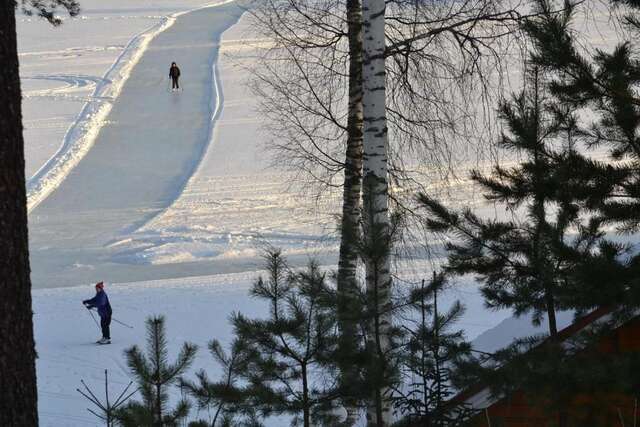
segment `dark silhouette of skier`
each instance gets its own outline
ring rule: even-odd
[[[102,332],[102,338],[96,342],[99,344],[110,344],[110,331],[109,327],[111,322],[112,309],[107,295],[105,291],[103,282],[99,282],[95,286],[96,293],[95,297],[83,301],[83,304],[89,309],[96,307],[100,317],[100,321]]]
[[[172,89],[179,89],[179,84],[180,70],[176,63],[172,62],[169,73],[169,77],[172,79]]]

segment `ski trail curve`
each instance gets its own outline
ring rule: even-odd
[[[189,178],[177,189],[171,198],[174,202],[181,196],[197,172],[211,143],[213,142],[216,123],[222,112],[224,104],[224,93],[217,61],[214,61],[211,70],[212,94],[212,102],[210,115],[211,119],[209,123],[207,144],[203,145],[191,167],[187,174]],[[132,233],[145,226],[164,213],[172,204],[168,204],[165,208],[151,215],[123,230],[122,233],[127,234]],[[116,235],[114,240],[107,243],[109,245],[119,241]]]
[[[136,229],[168,208],[180,194],[198,167],[208,146],[222,107],[222,90],[216,63],[222,33],[237,22],[245,9],[231,1],[183,13],[150,41],[130,71],[107,115],[100,118],[100,126],[94,128],[94,135],[83,135],[92,142],[78,145],[84,147],[80,156],[77,147],[62,154],[60,180],[44,185],[43,196],[32,203],[30,211],[30,242],[32,266],[32,281],[36,287],[50,286],[52,281],[71,284],[89,281],[99,271],[111,272],[120,266],[114,265],[109,244],[123,234]],[[176,94],[168,90],[168,65],[175,60],[182,69],[181,85],[185,90]]]
[[[129,77],[132,70],[137,64],[149,45],[158,35],[172,27],[180,16],[190,13],[209,8],[221,6],[235,2],[237,0],[225,0],[214,2],[197,8],[172,14],[163,18],[158,22],[134,36],[128,43],[101,79],[95,81],[95,89],[72,124],[67,131],[60,147],[27,182],[28,211],[30,212],[35,208],[59,186],[69,173],[82,159],[92,147],[112,108],[112,101],[118,96]]]

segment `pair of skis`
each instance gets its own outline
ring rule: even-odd
[[[133,326],[127,324],[116,319],[112,317],[111,320],[121,325],[130,329],[134,329]],[[88,310],[94,322],[98,328],[100,330],[102,329],[101,328],[91,309],[89,307]],[[99,340],[94,343],[101,345],[111,344],[111,340],[110,339],[105,342],[103,342],[103,338]]]
[[[172,82],[170,81],[167,88],[167,92],[183,92],[184,88],[182,87],[177,88],[177,89],[172,87]]]

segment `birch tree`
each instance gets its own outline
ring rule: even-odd
[[[364,240],[369,248],[379,247],[374,256],[364,258],[366,273],[366,283],[367,291],[374,315],[370,329],[369,345],[378,362],[376,368],[385,371],[387,355],[390,349],[390,333],[391,321],[389,313],[391,302],[391,283],[389,249],[390,235],[388,168],[388,134],[386,110],[386,73],[385,16],[386,4],[384,0],[363,0],[362,6],[364,27],[363,50],[363,107],[364,127],[363,172],[363,210]],[[391,424],[391,407],[387,390],[379,388],[374,391],[373,406],[367,415],[369,425],[383,427]]]
[[[358,344],[353,342],[355,322],[350,316],[354,296],[357,292],[358,247],[362,242],[369,253],[367,271],[375,264],[389,276],[389,243],[381,253],[374,247],[382,240],[390,241],[389,228],[377,221],[379,214],[370,215],[373,222],[363,221],[369,235],[360,243],[363,176],[362,33],[362,8],[359,0],[268,0],[260,3],[252,13],[259,33],[270,39],[269,47],[263,51],[254,74],[253,88],[261,101],[261,109],[266,115],[273,140],[268,147],[299,176],[329,187],[342,186],[342,208],[339,229],[341,237],[337,281],[339,295],[338,316],[341,333],[342,354],[354,353]],[[511,27],[520,17],[516,10],[502,7],[502,2],[482,0],[456,3],[450,7],[431,2],[392,2],[392,25],[382,38],[380,63],[391,71],[392,92],[379,106],[392,118],[386,120],[395,131],[395,150],[390,146],[386,123],[384,157],[371,170],[384,166],[384,216],[388,216],[389,195],[388,176],[405,185],[415,183],[415,177],[410,177],[402,153],[437,164],[445,164],[452,158],[444,134],[455,129],[465,113],[450,100],[469,98],[470,76],[480,75],[483,88],[487,78],[481,74],[499,62],[498,48],[493,43],[511,32]],[[346,394],[358,375],[349,360],[339,361]],[[373,286],[370,278],[369,289],[390,289],[387,278],[376,277],[378,284]],[[347,399],[348,426],[354,421],[353,400]],[[366,210],[375,211],[381,206],[379,198],[371,198]],[[374,326],[388,324],[388,314],[384,319],[374,314]],[[375,291],[375,300],[388,297]],[[375,302],[372,313],[382,313]]]
[[[362,63],[363,59],[362,38],[362,10],[360,0],[347,0],[347,12],[349,51],[349,91],[346,152],[345,156],[342,211],[340,228],[341,232],[337,279],[338,300],[337,298],[340,354],[345,355],[345,360],[338,361],[341,375],[341,387],[345,394],[344,402],[347,413],[346,425],[351,427],[357,420],[357,403],[354,397],[359,392],[351,387],[357,387],[359,372],[350,359],[358,351],[359,343],[352,338],[357,336],[357,325],[353,315],[353,310],[359,290],[357,275],[358,261],[358,251],[354,244],[359,239],[362,181],[363,127],[363,96]]]

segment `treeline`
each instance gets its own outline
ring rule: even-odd
[[[270,304],[269,318],[257,320],[237,314],[232,321],[236,339],[227,355],[216,342],[210,347],[224,368],[225,378],[213,384],[200,372],[197,382],[182,382],[200,407],[215,406],[218,416],[212,423],[257,425],[265,417],[285,414],[301,425],[351,425],[365,413],[369,425],[455,426],[471,423],[478,409],[452,398],[456,392],[472,385],[485,384],[496,398],[522,392],[561,426],[610,424],[610,396],[635,398],[638,393],[638,358],[636,352],[603,355],[596,346],[616,326],[636,315],[639,304],[640,257],[632,241],[640,225],[640,99],[638,95],[640,65],[633,41],[640,28],[633,2],[617,2],[629,7],[617,15],[623,41],[609,50],[589,51],[581,47],[573,25],[578,6],[567,1],[559,5],[541,0],[534,3],[532,13],[517,22],[529,42],[523,89],[497,105],[504,130],[497,144],[521,160],[513,167],[496,166],[488,175],[474,170],[470,176],[487,200],[508,211],[507,218],[488,219],[469,209],[454,210],[424,191],[416,196],[420,218],[430,231],[447,237],[447,264],[432,280],[415,289],[391,288],[388,265],[404,211],[392,208],[385,221],[379,221],[380,207],[373,199],[381,195],[379,175],[362,180],[363,205],[352,225],[344,226],[343,241],[355,263],[364,266],[364,274],[337,275],[338,285],[314,264],[301,271],[290,271],[279,252],[267,254],[268,277],[257,280],[252,293]],[[458,302],[442,310],[436,297],[450,279],[469,274],[478,279],[488,309],[509,308],[516,315],[532,314],[534,322],[548,322],[545,336],[523,338],[495,354],[476,353],[455,325],[465,308]],[[556,319],[558,311],[572,311],[579,317],[603,306],[611,310],[611,317],[569,338],[560,335]],[[633,415],[619,413],[621,425]],[[575,397],[591,396],[576,407]]]
[[[407,289],[390,310],[407,320],[393,328],[391,350],[383,354],[376,350],[375,338],[368,333],[377,316],[365,293],[355,296],[351,315],[358,326],[348,351],[341,347],[337,311],[338,303],[336,290],[329,275],[312,262],[305,269],[291,270],[280,252],[273,250],[265,255],[267,275],[256,280],[250,294],[268,305],[268,316],[256,320],[236,312],[230,320],[235,336],[227,351],[216,339],[209,342],[208,349],[220,367],[218,379],[212,381],[204,370],[197,371],[194,380],[188,378],[187,371],[192,365],[197,349],[193,344],[185,343],[174,361],[170,360],[163,316],[147,319],[147,342],[145,351],[135,346],[126,351],[126,361],[139,387],[141,400],[131,402],[110,413],[112,425],[131,426],[261,426],[268,417],[281,416],[294,426],[346,426],[346,404],[355,405],[357,421],[371,405],[371,390],[382,388],[390,391],[382,397],[388,399],[400,427],[417,422],[437,426],[459,425],[472,414],[471,410],[460,405],[453,412],[447,402],[454,393],[452,382],[453,360],[470,358],[471,348],[454,324],[465,311],[460,302],[441,312],[437,306],[437,294],[448,285],[443,275],[434,275],[431,281],[413,289]],[[341,381],[339,366],[350,363],[357,373],[348,385]],[[186,398],[170,408],[169,397],[172,388]],[[197,416],[189,414],[192,408],[209,415],[206,420],[185,422]]]

